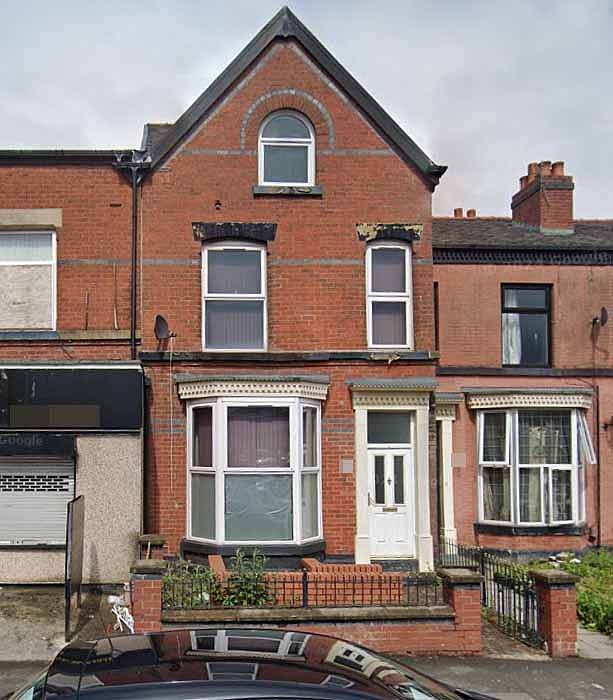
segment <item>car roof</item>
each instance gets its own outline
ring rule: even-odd
[[[435,684],[416,673],[355,644],[333,637],[295,630],[237,627],[223,628],[181,629],[143,635],[121,635],[90,642],[75,641],[58,653],[49,670],[46,686],[46,700],[56,697],[107,697],[119,700],[125,695],[135,698],[139,696],[138,685],[148,700],[163,696],[186,700],[203,697],[225,699],[268,697],[328,699],[343,697],[411,698],[410,688],[417,684],[437,693],[437,697],[456,698],[445,687]]]

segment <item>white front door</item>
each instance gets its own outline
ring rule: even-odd
[[[369,452],[369,507],[371,550],[371,556],[375,558],[401,558],[415,556],[413,468],[412,450],[372,449]]]

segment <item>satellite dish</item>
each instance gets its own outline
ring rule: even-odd
[[[608,321],[608,312],[606,308],[607,307],[602,307],[600,311],[599,322],[601,327],[605,326]]]
[[[608,312],[606,307],[602,307],[598,316],[595,316],[592,320],[592,326],[598,326],[603,327],[607,324],[608,320]]]
[[[170,336],[169,328],[168,323],[163,316],[158,314],[155,319],[154,330],[155,336],[159,342],[160,341],[167,340]]]

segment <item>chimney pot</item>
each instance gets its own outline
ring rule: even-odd
[[[469,218],[475,218],[476,216],[476,210],[474,209],[468,209],[466,213],[466,216]]]
[[[538,163],[534,162],[533,162],[528,165],[528,183],[530,183],[534,181],[539,171],[539,167]]]
[[[555,176],[564,176],[564,162],[562,161],[557,161],[552,164],[552,175]]]
[[[540,165],[539,163],[540,169],[540,173],[542,177],[547,177],[551,176],[552,172],[552,168],[551,161],[541,161]]]
[[[454,208],[454,218],[463,218],[463,208]]]
[[[525,175],[520,178],[520,189],[524,189],[528,184],[528,179],[529,181],[528,175]]]

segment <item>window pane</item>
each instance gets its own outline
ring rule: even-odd
[[[192,536],[207,539],[215,539],[215,479],[214,475],[192,474],[191,478],[192,488],[191,504]]]
[[[405,471],[404,464],[404,457],[400,455],[394,455],[394,500],[395,504],[404,504],[404,475]]]
[[[0,265],[0,277],[2,288],[2,299],[0,305],[0,329],[7,330],[33,330],[52,329],[53,271],[51,265],[18,265],[4,266]]]
[[[410,414],[407,412],[389,411],[368,411],[368,442],[371,444],[408,444],[411,442],[410,433]]]
[[[302,413],[303,445],[303,466],[308,467],[314,467],[318,465],[317,444],[317,410],[313,407],[303,407]]]
[[[483,467],[483,494],[484,520],[505,521],[510,521],[510,470],[507,468]]]
[[[225,538],[229,541],[254,541],[287,540],[293,539],[292,490],[292,477],[283,475],[253,475],[247,476],[225,475]]]
[[[571,416],[569,411],[519,411],[519,461],[523,464],[571,464],[570,430]]]
[[[302,538],[316,537],[319,533],[318,522],[319,507],[318,506],[318,476],[316,473],[302,474]]]
[[[228,468],[289,468],[290,461],[289,450],[289,407],[251,406],[249,407],[229,407],[227,424],[228,440]]]
[[[265,182],[277,183],[308,183],[308,146],[280,146],[264,145],[264,178]]]
[[[376,345],[406,345],[406,302],[372,302],[372,342]]]
[[[504,304],[506,308],[547,309],[547,289],[505,288],[504,293]]]
[[[200,467],[212,467],[212,407],[197,408],[193,412],[193,455],[192,460],[193,466]]]
[[[257,349],[263,347],[263,301],[205,301],[205,333],[206,347],[212,349]]]
[[[489,412],[483,414],[483,462],[506,462],[506,414],[503,412]]]
[[[572,472],[569,470],[552,470],[551,479],[552,477],[552,495],[551,516],[553,521],[563,521],[572,520]]]
[[[375,492],[375,503],[381,505],[385,504],[385,472],[384,455],[376,455],[374,458],[374,470]]]
[[[310,134],[309,130],[302,120],[291,115],[283,114],[274,117],[268,122],[262,132],[262,137],[267,138],[293,138],[310,139]]]
[[[213,294],[239,293],[244,294],[252,293],[258,295],[261,291],[261,251],[229,250],[211,250],[207,252],[208,260],[208,293]]]
[[[548,350],[548,314],[520,313],[504,313],[502,319],[503,325],[502,329],[503,339],[503,364],[516,365],[545,365],[549,363]]]
[[[53,257],[52,244],[52,233],[0,233],[0,262],[45,262],[52,261]]]
[[[523,522],[538,522],[542,521],[541,497],[541,470],[537,468],[520,469],[519,476],[520,520]]]
[[[397,292],[404,293],[406,289],[406,266],[405,262],[406,258],[405,250],[397,248],[377,248],[372,250],[371,256],[372,276],[372,291],[377,292],[390,293]]]

